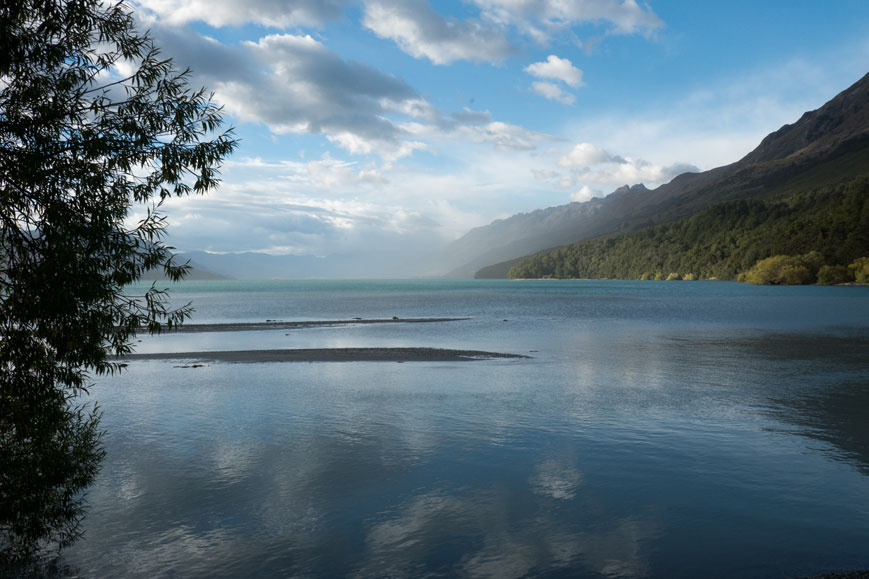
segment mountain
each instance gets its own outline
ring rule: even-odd
[[[370,263],[354,256],[331,256],[325,257],[290,255],[275,255],[253,252],[219,254],[200,251],[178,254],[178,261],[182,263],[189,259],[195,270],[201,268],[225,278],[267,280],[271,279],[311,279],[334,278],[358,278],[371,276],[373,271]]]
[[[184,280],[217,280],[230,278],[231,276],[220,274],[205,267],[201,264],[180,254],[175,256],[175,263],[180,264],[188,263],[191,267],[187,275]],[[144,281],[159,280],[163,280],[167,279],[161,270],[152,270],[143,274],[140,279]]]
[[[577,241],[576,231],[580,224],[586,224],[592,233],[596,232],[595,224],[606,207],[630,192],[641,194],[648,191],[643,184],[631,187],[624,185],[605,198],[595,198],[583,203],[575,202],[565,205],[518,214],[503,220],[497,220],[489,225],[475,228],[427,260],[432,272],[446,273],[447,277],[471,277],[482,267],[492,263]]]
[[[679,220],[724,202],[736,199],[777,199],[794,191],[843,183],[869,170],[869,73],[860,80],[817,110],[805,113],[795,124],[785,126],[764,138],[757,148],[735,163],[700,173],[685,173],[653,190],[640,186],[621,188],[606,197],[517,215],[473,230],[447,247],[443,253],[453,259],[436,262],[452,265],[448,275],[462,277],[476,270],[478,277],[506,277],[507,271],[523,256],[586,239],[622,234],[658,224]]]

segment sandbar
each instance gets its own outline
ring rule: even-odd
[[[130,354],[123,357],[126,361],[145,360],[182,360],[200,363],[207,362],[250,363],[285,362],[352,362],[356,361],[395,362],[452,362],[503,359],[530,358],[522,355],[505,353],[420,347],[368,347],[366,348],[329,348],[211,351],[167,353],[152,353]]]

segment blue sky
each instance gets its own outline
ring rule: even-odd
[[[499,217],[607,194],[621,185],[643,182],[652,188],[687,170],[704,170],[738,160],[768,133],[818,107],[864,75],[869,67],[869,4],[866,0],[705,2],[606,0],[134,0],[139,26],[149,28],[164,53],[194,71],[193,81],[214,91],[242,142],[224,169],[222,189],[205,197],[176,200],[167,205],[171,241],[179,250],[256,251],[310,255],[357,255],[374,263],[417,255]]]

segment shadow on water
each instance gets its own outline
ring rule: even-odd
[[[839,334],[782,334],[776,333],[746,336],[737,339],[709,340],[693,345],[728,357],[742,364],[743,380],[764,397],[754,402],[762,412],[782,425],[782,429],[770,428],[775,431],[822,441],[830,446],[819,448],[831,459],[851,464],[869,476],[869,340],[865,332],[843,332]]]
[[[823,337],[810,340],[785,337],[771,338],[755,345],[760,356],[777,357],[783,351],[788,352],[788,360],[797,364],[800,370],[800,376],[792,376],[791,380],[809,382],[786,395],[770,395],[768,413],[783,423],[795,426],[791,433],[825,442],[833,447],[825,451],[831,459],[852,463],[864,474],[869,475],[869,366],[869,338],[862,336],[846,337]]]
[[[855,464],[865,475],[869,475],[869,420],[866,415],[869,408],[869,378],[859,381],[847,381],[832,386],[822,392],[812,393],[793,398],[773,400],[775,407],[771,412],[778,420],[798,426],[796,434],[820,440],[834,446],[837,450],[827,451],[831,458]]]

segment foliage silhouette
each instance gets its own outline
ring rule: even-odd
[[[142,329],[154,333],[173,327],[189,315],[190,308],[170,309],[165,292],[153,285],[141,295],[131,295],[123,289],[148,270],[161,269],[172,281],[183,277],[188,267],[173,262],[170,248],[163,241],[166,222],[159,206],[171,196],[203,193],[217,186],[220,163],[236,146],[231,129],[221,132],[222,112],[203,90],[190,91],[188,71],[179,72],[168,59],[162,58],[148,34],[136,32],[129,6],[93,0],[21,0],[0,5],[0,320],[0,560],[10,563],[30,560],[44,547],[64,548],[81,535],[85,488],[93,481],[103,456],[98,408],[80,403],[91,373],[103,374],[121,370],[114,356],[131,352],[131,338]],[[134,208],[145,214],[137,224],[129,225]]]

